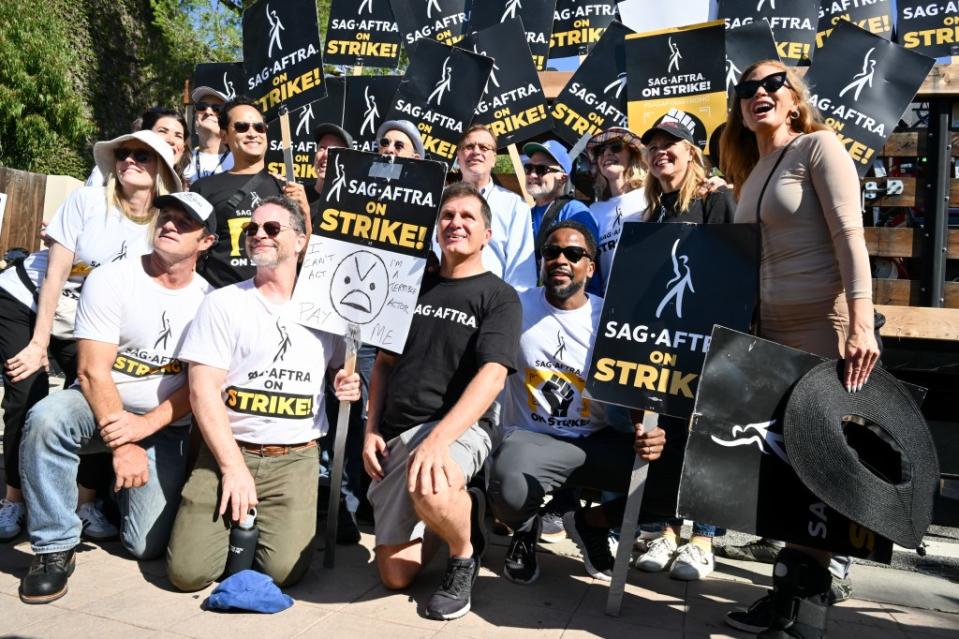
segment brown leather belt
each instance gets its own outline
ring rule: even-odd
[[[288,445],[264,445],[245,442],[237,440],[237,443],[240,448],[255,455],[262,457],[275,457],[287,455],[291,453],[309,449],[317,446],[316,440],[312,440],[305,443]]]

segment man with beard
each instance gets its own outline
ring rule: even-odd
[[[605,425],[601,404],[583,397],[589,350],[600,320],[601,300],[585,291],[585,283],[595,270],[596,242],[588,228],[574,221],[557,222],[547,236],[542,249],[544,286],[520,293],[523,317],[517,374],[509,378],[504,395],[502,419],[504,438],[492,457],[488,495],[493,514],[515,531],[506,557],[504,576],[515,583],[532,583],[539,576],[536,548],[542,522],[538,510],[545,496],[565,484],[619,492],[626,491],[635,453],[649,461],[659,458],[665,442],[665,432],[658,428],[646,433],[625,434]],[[581,548],[589,575],[609,581],[613,562],[607,540],[608,529],[622,521],[623,499],[590,509],[578,509],[564,517],[565,528]]]

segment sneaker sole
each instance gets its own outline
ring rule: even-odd
[[[438,613],[428,610],[426,612],[427,617],[436,620],[454,620],[465,616],[470,610],[470,605],[468,602],[464,607],[451,613],[443,614]]]
[[[539,538],[540,541],[546,543],[557,543],[566,540],[568,536],[565,531],[561,533],[542,533]]]
[[[514,577],[510,575],[506,569],[504,569],[502,574],[504,578],[513,583],[520,585],[528,585],[534,583],[539,578],[540,574],[539,566],[537,565],[536,569],[531,577],[527,580],[522,580]]]
[[[574,542],[581,553],[586,571],[591,577],[607,582],[611,582],[611,575],[598,570],[591,564],[587,554],[585,545],[575,525],[575,521],[574,517],[575,511],[571,511],[564,516],[564,526],[569,536]]]
[[[731,618],[727,615],[725,618],[725,624],[735,629],[754,634],[757,634],[768,629],[766,626],[759,626],[752,624],[741,622]],[[748,611],[742,610],[744,613]]]

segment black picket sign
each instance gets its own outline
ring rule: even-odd
[[[579,55],[587,55],[600,40],[606,28],[614,21],[620,20],[615,0],[558,0],[555,8],[549,56],[551,58],[560,58]]]
[[[883,38],[867,32],[849,22],[843,21],[836,26],[804,78],[810,88],[811,100],[837,134],[855,162],[859,175],[863,176],[874,158],[878,154],[935,62],[932,58],[906,49]]]
[[[235,98],[238,93],[243,93],[246,80],[242,62],[231,62],[227,63],[198,63],[191,78],[191,91],[205,85],[225,95],[227,99]]]
[[[887,39],[891,39],[893,30],[892,5],[891,0],[880,0],[868,3],[852,2],[848,0],[821,0],[816,40],[816,47],[820,48],[838,23],[843,20],[851,22],[869,32]]]
[[[553,16],[558,0],[486,0],[482,2],[474,2],[471,11],[468,32],[477,32],[515,18],[521,19],[525,32],[525,36],[537,71],[545,70],[549,54],[550,42],[553,26]]]
[[[391,8],[387,0],[332,0],[325,39],[324,58],[327,64],[395,68],[398,62],[401,39],[398,27]]]
[[[617,21],[608,25],[599,41],[582,63],[553,102],[551,114],[554,122],[554,134],[572,147],[585,135],[591,135],[610,127],[627,127],[626,62],[624,48],[625,36],[634,32]]]
[[[703,360],[710,347],[710,336],[714,323],[746,329],[753,316],[758,269],[757,224],[708,225],[625,223],[618,243],[590,363],[586,388],[590,396],[601,401],[687,419],[691,413]]]
[[[450,45],[456,44],[465,36],[468,22],[468,0],[389,0],[405,46],[412,55],[411,46],[423,37]]]
[[[808,65],[814,54],[820,6],[819,0],[794,0],[787,2],[772,0],[719,0],[719,18],[724,19],[727,28],[735,28],[764,18],[770,25],[776,42],[780,59],[786,64],[793,66],[800,65]]]
[[[242,20],[243,34],[244,66],[247,78],[244,92],[255,100],[267,121],[274,119],[281,104],[285,104],[291,111],[325,96],[326,92],[322,69],[323,65],[322,50],[317,22],[316,3],[312,0],[260,0],[244,11]]]
[[[774,38],[768,23],[764,21],[756,21],[734,28],[729,28],[725,30],[726,68],[726,88],[728,97],[732,97],[734,87],[740,80],[743,71],[755,62],[768,59],[779,60],[779,56]]]
[[[897,0],[897,41],[908,49],[913,49],[926,55],[934,57],[959,55],[959,0],[948,0],[936,3],[928,0]]]
[[[346,103],[343,126],[353,137],[357,150],[376,153],[378,149],[376,134],[379,127],[384,121],[403,76],[350,76],[346,78]]]
[[[532,59],[526,60],[529,50],[525,40],[522,22],[518,18],[508,20],[467,36],[461,43],[462,47],[482,55],[493,57],[494,62],[484,96],[477,106],[475,122],[487,124],[497,137],[501,148],[511,144],[518,143],[552,129],[553,123],[548,111],[548,104]]]

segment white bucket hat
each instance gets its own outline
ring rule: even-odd
[[[136,140],[152,149],[166,166],[174,182],[175,191],[182,191],[182,183],[174,168],[173,150],[167,142],[157,134],[149,130],[143,130],[122,135],[112,140],[97,142],[93,150],[95,163],[104,177],[115,171],[115,165],[114,150],[126,141]]]

